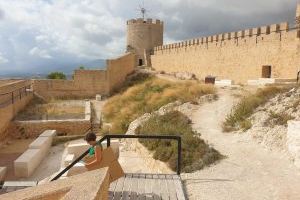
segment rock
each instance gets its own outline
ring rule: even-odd
[[[177,72],[175,75],[176,78],[183,80],[195,80],[196,78],[195,74],[188,72]]]

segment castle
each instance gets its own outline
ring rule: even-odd
[[[295,79],[300,68],[300,4],[298,4],[296,14],[296,26],[291,28],[288,22],[243,30],[237,32],[225,33],[199,38],[192,39],[176,43],[163,45],[163,22],[156,20],[153,24],[152,19],[142,20],[144,19],[130,20],[127,23],[127,51],[135,53],[137,56],[136,61],[137,65],[147,65],[158,71],[163,71],[167,73],[182,72],[187,72],[195,74],[198,79],[203,80],[207,76],[213,76],[220,80],[224,79],[231,80],[237,84],[244,84],[252,82],[259,79],[272,79],[275,81],[286,81],[289,79]]]

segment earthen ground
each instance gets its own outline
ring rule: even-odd
[[[196,131],[201,133],[201,137],[226,157],[217,164],[191,174],[181,174],[184,182],[189,199],[194,200],[204,199],[209,200],[249,200],[253,199],[258,200],[295,200],[300,198],[300,172],[286,156],[280,152],[272,151],[265,149],[255,141],[248,134],[241,134],[223,133],[221,125],[226,116],[230,111],[236,100],[231,90],[223,89],[219,89],[219,100],[199,106],[192,116],[193,127]]]

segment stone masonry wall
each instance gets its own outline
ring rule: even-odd
[[[11,120],[15,117],[17,113],[23,109],[29,102],[32,98],[33,94],[29,92],[21,94],[21,99],[18,89],[26,86],[30,84],[30,81],[17,81],[15,82],[11,82],[7,84],[2,85],[0,88],[0,94],[11,92],[17,90],[14,94],[15,98],[14,97],[14,102],[12,105],[11,101],[12,97],[11,93],[6,95],[0,95],[0,102],[10,102],[6,105],[4,105],[0,107],[0,141],[1,141],[6,138],[8,134],[7,129],[9,125]]]
[[[111,92],[120,87],[121,87],[127,76],[128,75],[132,73],[133,73],[134,70],[136,65],[135,62],[135,54],[129,53],[125,55],[116,59],[108,60],[107,63],[107,70],[109,81],[108,80],[109,86],[109,91]]]
[[[33,80],[34,91],[40,95],[48,99],[52,97],[55,98],[88,98],[93,97],[97,94],[105,95],[109,95],[114,88],[120,87],[123,82],[128,74],[132,73],[135,67],[135,55],[130,53],[116,59],[108,60],[107,63],[107,70],[75,70],[73,80]]]
[[[230,79],[238,83],[246,83],[248,80],[262,78],[262,66],[266,65],[270,65],[272,69],[271,78],[284,78],[295,79],[298,71],[300,70],[300,52],[299,31],[295,30],[289,30],[288,23],[281,23],[268,26],[229,33],[194,39],[178,43],[161,46],[155,48],[154,53],[151,58],[152,66],[156,71],[175,72],[187,72],[194,73],[198,79],[202,80],[209,75],[215,76],[219,79]]]

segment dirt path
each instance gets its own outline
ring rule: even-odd
[[[228,112],[230,112],[234,99],[231,94],[230,90],[219,89],[220,97],[217,101],[200,106],[198,110],[193,115],[192,119],[195,130],[201,133],[201,137],[216,149],[228,157],[215,165],[194,173],[182,175],[185,184],[189,199],[222,200],[245,200],[253,199],[258,200],[283,200],[287,199],[294,200],[300,199],[300,170],[295,168],[293,164],[288,159],[278,152],[271,152],[265,149],[254,141],[250,137],[245,134],[240,135],[227,133],[222,133],[221,124]]]

